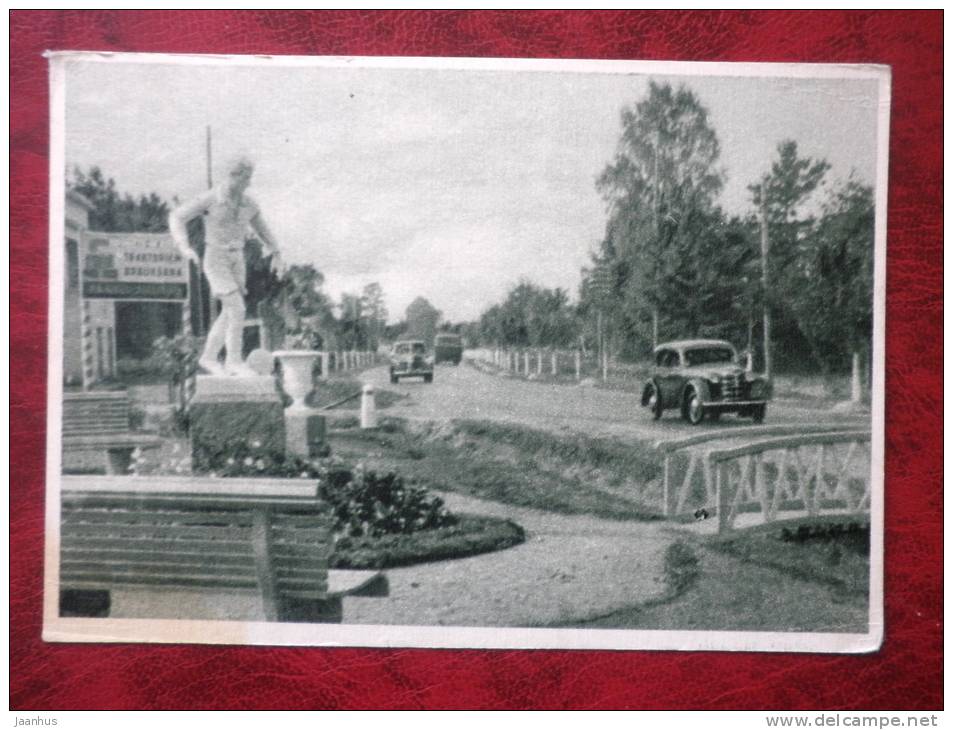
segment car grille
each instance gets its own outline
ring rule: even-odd
[[[742,375],[727,375],[722,381],[722,395],[723,399],[728,401],[745,399],[745,385]]]

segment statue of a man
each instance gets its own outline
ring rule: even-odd
[[[250,184],[254,166],[248,157],[240,156],[231,161],[227,168],[227,177],[223,184],[176,208],[170,213],[169,226],[172,237],[184,257],[201,267],[208,281],[212,295],[221,303],[221,311],[211,327],[198,363],[201,368],[210,374],[255,375],[254,371],[245,364],[241,353],[245,313],[246,280],[245,239],[249,231],[254,233],[272,258],[272,266],[280,275],[282,265],[277,245],[256,203],[245,193]],[[205,236],[204,263],[188,243],[187,222],[204,214]],[[220,366],[218,356],[225,347],[225,367]]]

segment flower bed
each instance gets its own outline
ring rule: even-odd
[[[523,528],[508,520],[450,513],[440,498],[432,495],[423,487],[406,483],[396,472],[379,473],[348,465],[332,457],[308,460],[265,449],[259,441],[233,440],[217,453],[200,453],[190,466],[190,458],[179,441],[162,451],[166,455],[161,464],[147,463],[144,455],[138,455],[132,467],[134,474],[192,473],[221,478],[291,478],[317,480],[321,499],[328,503],[334,518],[335,548],[330,567],[356,569],[392,567],[430,561],[463,557],[506,548],[524,542]]]
[[[508,548],[524,542],[525,536],[522,527],[512,521],[498,518],[462,514],[455,517],[455,523],[448,526],[423,530],[408,534],[386,534],[375,537],[344,537],[338,540],[331,558],[331,568],[378,569],[396,567],[431,561],[461,558]]]

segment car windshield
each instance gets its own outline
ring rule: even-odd
[[[709,364],[713,364],[730,363],[734,361],[734,354],[731,349],[723,347],[707,347],[703,348],[698,348],[685,351],[684,355],[685,361],[688,366],[693,366]]]
[[[457,335],[438,335],[435,341],[439,344],[459,344],[461,338]]]
[[[425,351],[425,345],[421,342],[415,342],[413,343],[403,343],[397,344],[395,349],[397,354],[423,354]]]

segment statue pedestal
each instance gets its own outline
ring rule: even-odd
[[[307,408],[292,408],[284,410],[285,440],[285,449],[288,454],[305,459],[321,456],[320,450],[326,441],[326,418],[315,409]]]
[[[249,445],[260,443],[256,451],[280,453],[285,451],[285,424],[283,403],[271,376],[209,376],[199,375],[196,379],[196,389],[190,404],[190,435],[193,470],[219,470],[233,453],[235,442],[243,442]]]

